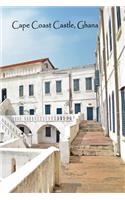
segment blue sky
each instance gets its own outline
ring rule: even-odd
[[[27,29],[23,31],[19,29],[15,31],[12,27],[12,22],[17,19],[20,24],[25,23],[31,25],[32,21],[36,20],[40,23],[49,23],[53,24],[54,20],[59,20],[63,24],[68,22],[69,20],[76,25],[78,21],[82,20],[89,24],[98,24],[99,16],[99,7],[3,7],[2,10],[2,58],[0,61],[0,65],[4,65],[36,59],[47,57],[49,57],[52,62],[56,67],[60,68],[64,68],[72,66],[77,66],[96,62],[95,61],[96,38],[98,30],[97,28],[75,29],[61,29],[57,30],[53,28],[45,29],[39,29],[35,30],[31,28]]]

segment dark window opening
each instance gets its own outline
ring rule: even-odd
[[[2,103],[7,97],[7,90],[8,89],[4,88],[2,90]]]
[[[56,81],[56,93],[61,93],[62,90],[61,85],[61,81]]]
[[[121,91],[121,107],[122,121],[122,135],[125,136],[125,86]]]
[[[46,133],[46,137],[51,137],[51,127],[46,127],[46,131],[45,129]]]
[[[74,82],[74,91],[79,91],[79,79],[75,79],[73,80]]]
[[[49,105],[45,105],[45,114],[51,114],[51,106]]]
[[[81,113],[81,104],[80,103],[76,103],[75,106],[75,114],[79,113],[80,111]]]
[[[62,108],[57,108],[57,114],[62,114]]]
[[[34,109],[30,109],[29,111],[30,115],[34,115],[35,112]]]
[[[22,97],[24,94],[24,90],[23,92],[24,88],[23,90],[23,85],[20,85],[19,88],[19,97]]]
[[[86,90],[92,90],[92,78],[90,77],[91,78],[86,78]]]
[[[115,103],[114,100],[115,102],[114,97],[114,91],[112,91],[112,120],[113,132],[115,132]]]
[[[45,82],[45,94],[50,94],[50,82]]]
[[[116,8],[117,16],[117,25],[118,31],[121,26],[121,14],[120,7],[117,6]]]
[[[19,115],[24,115],[24,106],[19,106]]]
[[[34,85],[32,84],[30,85],[29,86],[29,96],[33,96],[34,94]]]

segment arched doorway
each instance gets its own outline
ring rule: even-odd
[[[41,127],[40,127],[38,131],[37,130],[38,139],[38,143],[59,143],[60,141],[60,132],[55,126],[51,125],[45,125]]]
[[[31,134],[33,133],[31,132],[30,128],[25,125],[21,124],[18,124],[17,127],[22,131],[22,135],[24,132],[26,135]]]
[[[11,163],[11,173],[14,173],[16,170],[16,162],[15,158],[12,158]]]

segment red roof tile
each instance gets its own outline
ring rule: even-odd
[[[41,62],[44,63],[46,61],[47,61],[51,64],[53,68],[55,68],[51,62],[50,62],[49,58],[42,58],[44,59],[40,59],[28,61],[14,64],[3,66],[0,67],[0,71],[1,70],[12,68],[19,67],[23,65],[27,65]]]

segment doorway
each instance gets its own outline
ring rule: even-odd
[[[60,133],[57,129],[56,134],[56,143],[59,143],[60,139]]]
[[[87,120],[93,120],[93,107],[87,107]]]
[[[2,103],[7,97],[7,90],[8,89],[4,88],[2,90]]]

